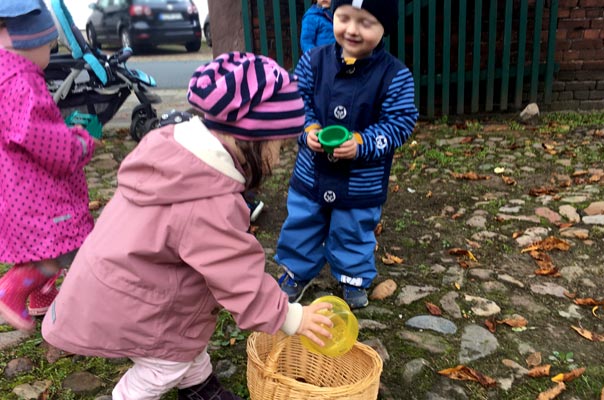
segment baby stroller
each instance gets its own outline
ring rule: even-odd
[[[72,54],[52,54],[50,62],[45,72],[47,86],[60,110],[64,118],[68,118],[75,111],[97,117],[99,122],[103,125],[112,119],[133,91],[140,103],[133,109],[130,130],[131,137],[139,142],[147,132],[159,125],[156,111],[152,105],[161,102],[161,98],[150,91],[147,87],[156,87],[156,82],[152,77],[139,70],[127,68],[126,62],[132,54],[132,50],[126,47],[109,56],[105,55],[98,49],[91,48],[75,25],[71,16],[62,0],[51,0],[51,10],[57,26],[62,44],[69,48]]]

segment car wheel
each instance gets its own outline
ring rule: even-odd
[[[130,35],[127,28],[122,28],[120,31],[120,36],[121,44],[122,48],[128,47],[132,49],[133,49]]]
[[[86,28],[86,32],[89,45],[94,49],[101,49],[101,45],[98,41],[96,33],[92,25],[88,25]]]
[[[212,40],[211,36],[210,27],[209,23],[207,24],[205,24],[203,29],[204,31],[204,36],[205,36],[208,47],[212,47]]]
[[[185,45],[187,52],[196,52],[200,50],[201,46],[201,42],[199,39],[198,41],[194,41],[186,43]]]

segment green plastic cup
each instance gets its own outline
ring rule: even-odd
[[[324,150],[328,153],[333,153],[334,149],[338,147],[342,144],[348,140],[352,139],[352,133],[348,129],[343,126],[337,125],[333,125],[323,128],[318,134],[318,139],[322,146]]]

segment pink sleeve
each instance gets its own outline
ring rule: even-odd
[[[205,279],[210,290],[217,301],[232,314],[239,328],[274,333],[282,327],[288,310],[288,298],[279,288],[275,279],[265,272],[265,255],[262,246],[252,234],[248,233],[249,213],[241,195],[236,193],[197,201],[193,207],[189,222],[180,242],[179,254],[186,263],[197,270]]]
[[[47,171],[51,174],[57,176],[68,174],[86,165],[91,158],[94,150],[94,143],[87,131],[78,127],[69,128],[65,123],[58,108],[47,90],[43,77],[32,74],[25,74],[14,78],[15,82],[9,86],[9,98],[20,99],[13,102],[13,108],[9,116],[9,124],[13,128],[5,140],[18,146]]]

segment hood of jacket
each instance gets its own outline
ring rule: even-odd
[[[211,197],[223,194],[244,192],[245,179],[240,165],[235,158],[216,137],[212,135],[199,118],[196,117],[188,121],[175,125],[169,125],[150,132],[128,156],[122,163],[118,172],[118,188],[128,200],[140,206],[155,205],[166,205]]]

